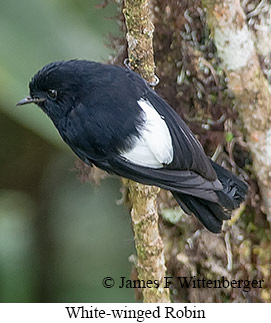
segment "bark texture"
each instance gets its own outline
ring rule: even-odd
[[[261,69],[260,63],[256,52],[251,33],[246,23],[246,18],[239,0],[228,0],[223,2],[214,0],[203,0],[203,4],[207,11],[208,23],[212,33],[219,57],[222,59],[228,79],[228,86],[233,92],[238,101],[238,109],[246,134],[246,139],[253,158],[253,165],[260,189],[264,204],[264,211],[267,215],[269,221],[271,224],[271,98],[268,83]]]
[[[159,289],[154,285],[150,288],[146,288],[142,290],[144,302],[170,302],[169,293],[169,289],[163,288],[164,278],[166,275],[166,271],[163,246],[163,242],[160,236],[158,223],[159,217],[158,217],[156,200],[159,189],[155,187],[146,186],[130,181],[125,181],[129,191],[129,200],[132,205],[131,215],[137,253],[137,259],[136,266],[138,273],[138,278],[144,282],[151,281],[159,281]],[[154,71],[155,67],[153,55],[153,45],[152,40],[154,27],[151,21],[150,14],[149,4],[147,0],[125,0],[123,12],[127,29],[128,56],[131,67],[149,82],[154,81]]]
[[[269,0],[264,0],[258,1],[254,0],[250,0],[250,2],[246,1],[246,5],[243,5],[243,9],[246,15],[247,19],[247,23],[250,29],[253,33],[254,38],[254,42],[261,64],[263,72],[267,78],[270,85],[271,81],[271,4]]]
[[[248,20],[248,25],[253,27],[253,31],[255,39],[255,43],[256,49],[259,55],[263,56],[265,58],[270,59],[271,49],[271,5],[269,0],[262,0],[251,10],[246,12],[247,22]]]
[[[149,82],[154,81],[155,69],[154,57],[153,52],[153,37],[154,27],[151,20],[150,13],[149,2],[146,0],[125,0],[123,12],[125,17],[125,21],[127,29],[126,37],[128,45],[128,55],[131,67],[135,71],[140,74],[143,78]]]

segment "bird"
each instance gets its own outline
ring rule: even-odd
[[[221,233],[223,221],[230,219],[232,211],[240,206],[247,196],[248,185],[231,172],[210,159],[205,153],[201,144],[183,120],[167,102],[155,92],[145,80],[132,70],[123,67],[85,60],[73,59],[72,60],[52,62],[40,69],[32,78],[29,83],[29,95],[17,103],[18,106],[33,103],[43,110],[52,121],[64,141],[81,160],[90,166],[94,165],[108,172],[143,184],[157,186],[171,192],[178,203],[185,213],[196,216],[203,225],[210,231],[214,233]]]

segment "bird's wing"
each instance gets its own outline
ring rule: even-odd
[[[137,101],[138,109],[142,109],[142,119],[143,123],[138,131],[139,136],[134,137],[132,147],[121,152],[121,156],[136,164],[147,167],[156,168],[162,168],[164,164],[170,164],[173,159],[173,147],[170,133],[167,125],[160,115],[147,100],[141,99]]]
[[[210,181],[193,171],[187,170],[176,170],[165,168],[156,169],[148,167],[141,166],[130,162],[126,159],[118,155],[114,155],[107,161],[110,166],[110,171],[120,176],[134,180],[134,181],[148,185],[154,185],[170,191],[188,194],[217,203],[218,201],[215,191],[219,191],[222,189],[222,185],[219,180]]]
[[[136,74],[131,72],[127,75],[133,82],[137,88],[137,92],[141,94],[141,99],[145,100],[146,104],[151,106],[156,110],[167,126],[170,134],[172,147],[173,147],[173,158],[171,163],[164,162],[166,167],[178,170],[191,170],[212,181],[216,179],[216,174],[212,166],[201,145],[188,127],[178,114],[158,95]],[[152,143],[150,141],[150,147],[154,147]],[[163,152],[161,146],[159,152]],[[168,156],[170,153],[169,148],[168,149]],[[169,147],[169,141],[167,141],[168,147]],[[159,141],[159,137],[157,137],[157,141]],[[162,143],[166,143],[165,139]]]

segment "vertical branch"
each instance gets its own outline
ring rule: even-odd
[[[147,0],[125,0],[124,3],[125,6],[123,10],[127,31],[126,37],[128,45],[128,54],[130,63],[132,68],[146,80],[149,82],[153,81],[155,71],[155,67],[153,51],[153,35],[154,27],[151,21],[150,17],[150,13],[149,4]]]
[[[271,223],[271,97],[267,81],[262,72],[256,52],[251,34],[246,23],[245,16],[239,0],[228,0],[224,1],[212,0],[202,0],[203,5],[207,11],[208,23],[212,32],[218,55],[222,60],[228,79],[228,85],[235,95],[238,101],[238,105],[239,113],[244,125],[248,145],[252,154],[254,171],[257,177],[269,223]]]
[[[152,283],[149,288],[143,289],[144,302],[170,302],[169,294],[169,290],[164,288],[163,284],[166,273],[163,242],[159,234],[157,205],[156,200],[159,189],[155,187],[141,185],[132,181],[127,181],[127,185],[129,190],[129,198],[132,204],[131,215],[137,253],[137,268],[139,279],[147,282],[148,280],[155,281],[159,281],[159,288]],[[132,68],[148,81],[153,81],[155,64],[154,63],[152,38],[154,28],[150,18],[150,12],[149,5],[147,0],[124,0],[124,13],[127,30],[128,53],[130,63]]]

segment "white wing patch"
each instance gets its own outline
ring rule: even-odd
[[[137,137],[131,150],[122,153],[121,155],[125,158],[131,162],[142,166],[154,168],[162,168],[164,164],[170,164],[173,159],[173,149],[171,136],[168,128],[166,123],[160,115],[151,104],[150,102],[144,99],[139,99],[141,100],[137,101],[139,105],[144,112],[144,120],[145,122],[142,129],[140,131],[140,138]]]

